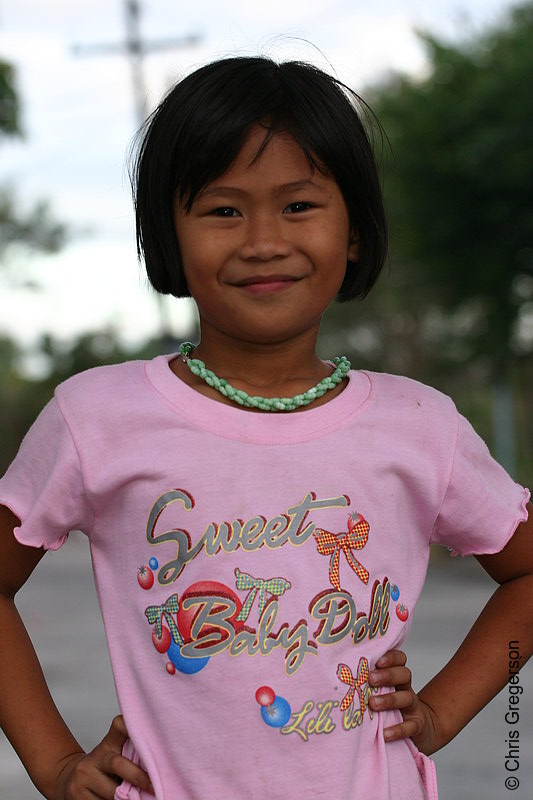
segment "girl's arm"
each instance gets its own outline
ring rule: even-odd
[[[19,756],[36,787],[48,800],[79,800],[84,797],[113,798],[117,783],[113,776],[117,775],[140,787],[151,790],[149,779],[145,772],[121,755],[122,744],[128,736],[121,717],[115,719],[108,734],[92,753],[87,755],[73,736],[53,702],[31,641],[15,606],[14,599],[16,593],[29,577],[45,553],[42,549],[22,545],[14,538],[13,529],[21,523],[5,506],[0,507],[0,725]]]
[[[421,751],[429,755],[447,744],[509,681],[509,642],[519,642],[520,668],[533,653],[533,505],[528,503],[529,519],[521,523],[502,552],[492,555],[476,556],[479,562],[491,577],[500,584],[487,603],[456,653],[446,665],[417,695],[411,689],[409,671],[405,668],[403,685],[394,684],[397,690],[394,694],[371,697],[370,703],[373,709],[399,708],[404,718],[404,722],[389,729],[391,739],[410,737]],[[371,683],[389,685],[390,677],[387,669],[382,669],[379,677]]]

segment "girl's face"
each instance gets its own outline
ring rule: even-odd
[[[335,181],[312,169],[302,150],[293,138],[283,133],[275,134],[259,158],[254,159],[265,135],[265,129],[256,125],[249,135],[235,161],[223,175],[205,187],[196,197],[189,213],[177,201],[175,211],[175,223],[187,285],[198,306],[203,340],[207,336],[258,344],[286,342],[306,333],[317,334],[322,314],[337,295],[345,274],[347,261],[358,261],[358,243],[350,228],[346,204]]]

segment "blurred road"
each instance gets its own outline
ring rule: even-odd
[[[93,583],[87,542],[81,534],[73,534],[61,550],[45,557],[19,596],[18,606],[30,632],[53,695],[64,717],[83,746],[89,749],[102,737],[118,709],[102,625]],[[514,726],[505,721],[505,715],[509,705],[509,686],[446,748],[435,756],[439,785],[439,800],[526,800],[533,797],[533,666],[529,664],[519,676],[523,689],[519,705],[520,721]],[[408,647],[409,664],[414,674],[414,687],[420,687],[443,666],[466,633],[494,585],[473,559],[453,559],[446,556],[434,559],[416,612]],[[41,796],[32,785],[5,737],[0,732],[0,800],[38,800]],[[519,732],[519,770],[508,772],[505,765],[508,748],[506,740],[511,729]],[[506,787],[505,781],[517,777],[520,783],[514,791]]]

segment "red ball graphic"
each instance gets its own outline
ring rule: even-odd
[[[173,663],[169,661],[168,663],[167,661],[166,668],[167,672],[172,675],[175,674],[176,670],[176,669]]]
[[[255,697],[258,704],[264,707],[267,707],[273,704],[276,698],[276,696],[272,688],[268,686],[262,686],[255,692]]]
[[[194,603],[188,608],[184,608],[184,602],[189,598],[210,597],[214,596],[233,601],[236,607],[232,616],[228,620],[237,633],[244,627],[244,622],[236,619],[242,608],[242,602],[236,593],[228,586],[220,582],[207,580],[195,583],[188,587],[179,597],[179,610],[177,614],[178,628],[186,644],[193,640],[191,631],[196,618],[201,609],[201,603]],[[223,639],[229,635],[225,629],[214,626],[205,625],[199,633],[199,642],[203,636],[215,633]],[[211,611],[212,615],[224,611],[224,603],[215,603]]]

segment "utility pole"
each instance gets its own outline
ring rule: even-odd
[[[141,125],[147,115],[145,82],[144,77],[144,60],[145,56],[152,53],[195,45],[202,39],[197,35],[190,35],[178,38],[164,39],[146,42],[142,38],[140,30],[140,6],[138,0],[125,0],[125,12],[126,36],[122,43],[99,43],[76,45],[73,49],[73,53],[78,56],[86,56],[125,55],[129,58],[131,66],[137,125]]]
[[[136,123],[139,128],[146,118],[148,112],[146,100],[146,90],[144,76],[144,59],[146,55],[158,52],[195,45],[202,39],[197,35],[189,35],[178,38],[163,39],[147,42],[143,40],[140,29],[140,6],[138,0],[125,0],[125,12],[126,34],[125,39],[118,43],[98,43],[78,45],[72,49],[75,56],[88,56],[125,55],[130,60],[135,107]],[[162,344],[166,347],[173,343],[173,338],[162,294],[156,294],[158,304]]]

